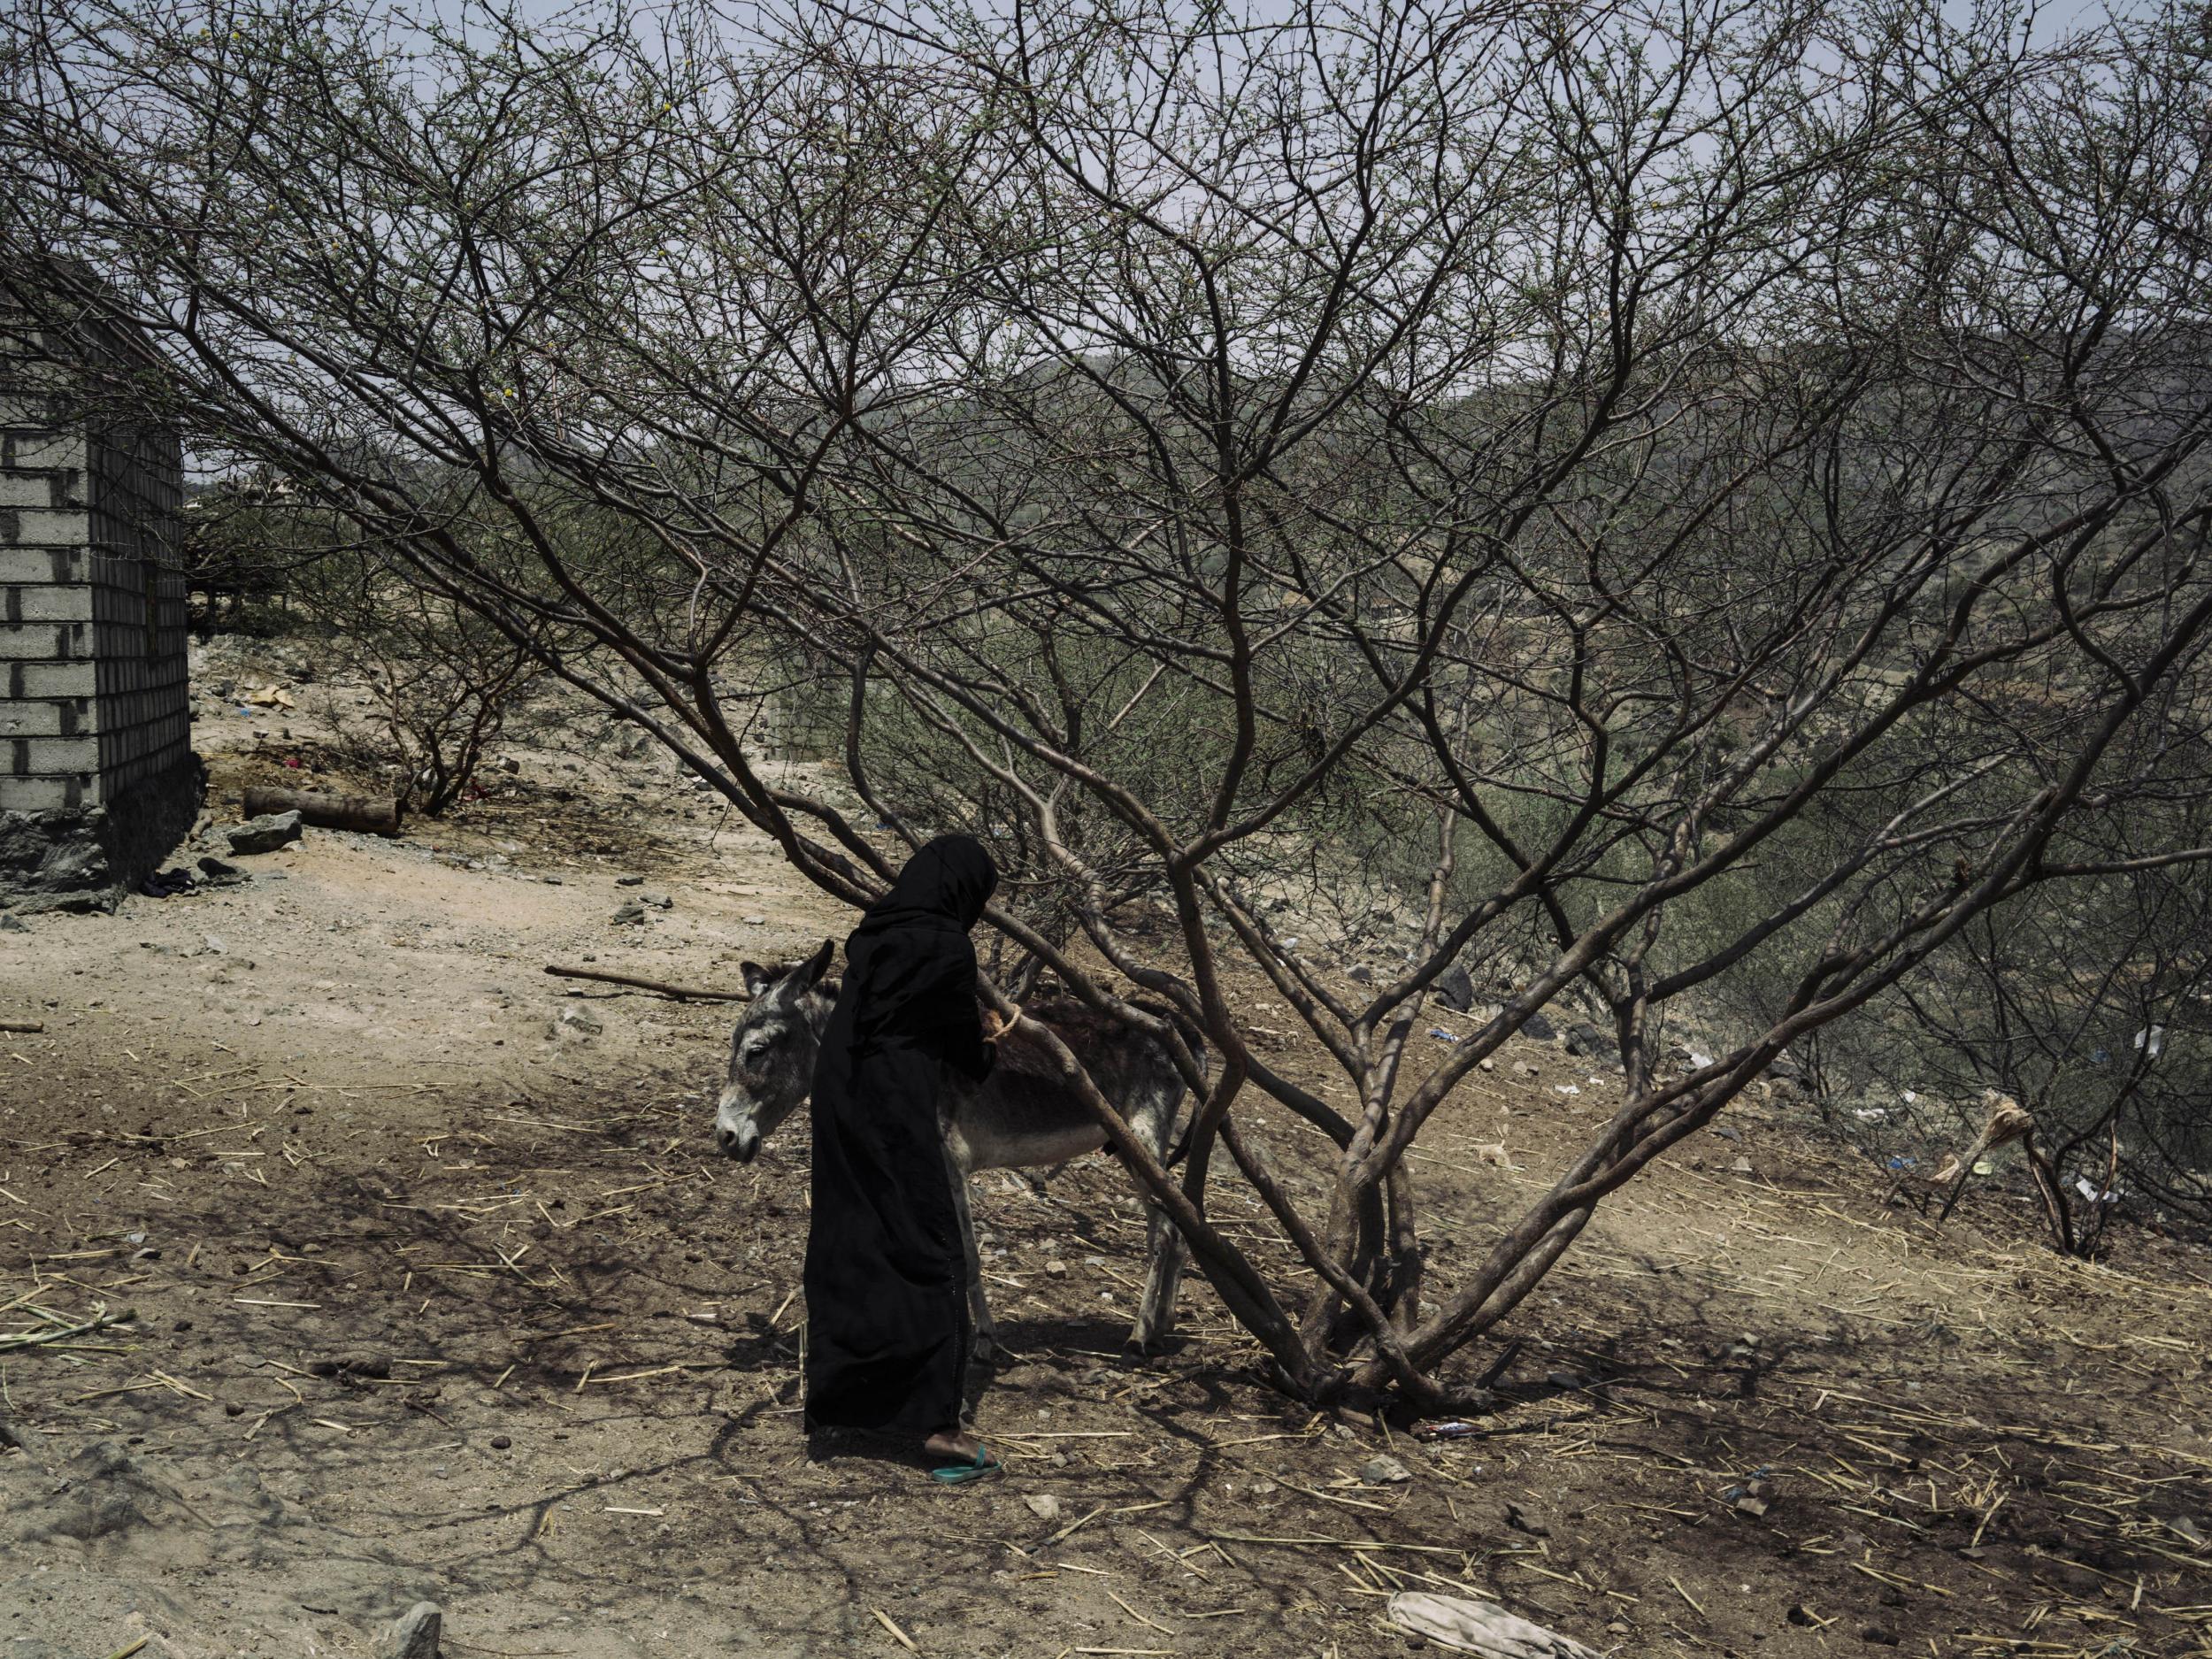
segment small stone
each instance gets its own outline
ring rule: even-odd
[[[237,878],[245,874],[239,867],[212,856],[204,856],[196,860],[197,868],[209,879],[222,879]]]
[[[1548,1538],[1551,1535],[1548,1525],[1525,1513],[1517,1505],[1508,1503],[1506,1512],[1506,1524],[1510,1528],[1540,1539]]]
[[[1463,967],[1455,964],[1444,972],[1434,982],[1437,999],[1446,1009],[1458,1012],[1465,1012],[1471,1007],[1474,998],[1474,989],[1470,977]]]
[[[563,879],[557,875],[545,874],[540,878],[541,882],[546,885],[560,886],[564,884]]]
[[[521,769],[519,761],[510,756],[503,756],[498,757],[495,763],[497,770],[511,775],[518,773]]]
[[[1069,1271],[1067,1263],[1064,1260],[1053,1259],[1046,1263],[1046,1271],[1048,1275],[1055,1277],[1064,1277]]]
[[[619,874],[615,879],[615,885],[626,887],[641,886],[644,879],[642,874]]]
[[[384,1631],[376,1647],[377,1659],[440,1659],[442,1617],[441,1609],[434,1603],[419,1602],[403,1613]]]
[[[1383,1486],[1409,1481],[1412,1478],[1411,1471],[1395,1457],[1384,1454],[1370,1459],[1359,1469],[1359,1478],[1365,1484],[1371,1486]]]
[[[672,909],[672,898],[664,895],[646,895],[641,896],[642,902],[648,906],[664,910]]]
[[[490,1438],[489,1444],[494,1450],[508,1450],[512,1445],[511,1438],[504,1434],[496,1434]]]
[[[1348,976],[1353,982],[1363,985],[1371,984],[1373,976],[1371,969],[1367,964],[1360,964],[1353,968]]]
[[[1741,1174],[1749,1174],[1754,1172],[1753,1166],[1747,1159],[1740,1156],[1732,1162],[1731,1167],[1732,1172]]]
[[[246,1408],[234,1402],[225,1402],[223,1408],[226,1416],[232,1417],[242,1416]]]
[[[297,810],[282,813],[259,816],[223,832],[228,846],[233,854],[253,855],[273,852],[302,838],[303,822]]]
[[[757,926],[765,925],[767,919],[764,916],[757,915],[747,915],[742,919],[744,925]]]
[[[1595,1025],[1587,1021],[1577,1021],[1569,1025],[1561,1041],[1569,1054],[1582,1057],[1598,1056],[1609,1052],[1610,1045]]]
[[[1862,1628],[1859,1633],[1862,1640],[1869,1644],[1890,1647],[1900,1646],[1900,1638],[1894,1632],[1878,1624],[1869,1624]]]
[[[604,1030],[602,1022],[586,1009],[572,1005],[564,1008],[557,1018],[557,1023],[560,1027],[572,1033],[584,1035],[598,1035]]]
[[[1495,1072],[1495,1062],[1494,1057],[1485,1056],[1479,1063],[1479,1069],[1486,1073]]]
[[[4,913],[0,913],[0,932],[19,933],[27,933],[29,930],[23,922],[12,915]]]
[[[1530,1013],[1520,1028],[1520,1033],[1534,1041],[1546,1042],[1552,1041],[1555,1034],[1555,1027],[1540,1011]]]
[[[611,921],[612,925],[636,925],[644,922],[646,913],[644,906],[634,901],[625,902],[611,915]]]
[[[1048,1494],[1033,1494],[1025,1496],[1024,1502],[1026,1508],[1040,1519],[1048,1523],[1057,1520],[1061,1514],[1061,1506],[1057,1497]]]

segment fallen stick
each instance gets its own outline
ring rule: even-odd
[[[44,1025],[42,1020],[17,1021],[13,1020],[0,1020],[0,1033],[20,1034],[36,1034],[43,1032]]]
[[[604,982],[651,991],[681,1000],[743,1002],[751,1000],[749,993],[683,987],[622,973],[548,964],[542,971],[552,976]]]
[[[65,1325],[48,1330],[0,1336],[0,1352],[47,1345],[95,1332],[111,1325],[134,1320],[135,1311],[127,1309],[115,1313],[101,1312],[91,1320],[74,1325]]]
[[[911,1652],[919,1652],[915,1641],[887,1615],[880,1609],[870,1609],[874,1617],[902,1647]]]

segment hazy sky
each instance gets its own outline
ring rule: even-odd
[[[2103,0],[2050,0],[2038,10],[2032,38],[2041,43],[2058,37],[2072,27],[2097,23],[2112,10],[2124,16],[2153,0],[2117,0],[2108,8]],[[511,5],[519,15],[532,20],[547,20],[578,9],[577,0],[492,0],[495,4]],[[1286,15],[1291,7],[1282,0],[1232,0],[1232,9],[1240,10],[1253,21],[1264,21]],[[427,14],[453,18],[464,10],[462,0],[414,0],[403,9],[419,17]],[[1965,22],[1976,10],[1975,0],[1939,0],[1942,14],[1955,21]],[[635,9],[648,12],[661,9],[644,0]],[[730,10],[741,15],[747,8],[732,4]]]

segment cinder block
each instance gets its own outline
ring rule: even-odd
[[[39,585],[19,585],[0,589],[0,617],[9,623],[67,623],[89,622],[92,618],[92,594],[83,585],[43,583]]]
[[[66,504],[55,499],[58,484],[58,475],[42,472],[10,472],[0,468],[0,507],[24,508],[46,508]]]
[[[85,583],[89,554],[81,547],[65,549],[0,548],[0,586],[21,583]]]
[[[0,542],[22,546],[80,545],[85,542],[88,534],[86,513],[79,510],[56,510],[49,508],[12,509],[0,505]]]
[[[12,427],[33,436],[65,434],[78,429],[75,422],[71,419],[64,400],[31,384],[36,367],[18,363],[9,367],[8,384],[0,392],[0,426]]]
[[[41,811],[73,809],[96,803],[99,797],[95,780],[88,774],[68,777],[13,776],[0,771],[0,811]]]
[[[8,771],[14,775],[64,775],[93,772],[98,765],[98,741],[94,736],[19,738],[0,745],[0,751],[9,752]]]
[[[90,699],[25,699],[0,702],[0,741],[20,737],[71,737],[95,733],[93,706]]]
[[[10,698],[91,698],[96,695],[97,671],[93,661],[12,663],[0,674],[0,683]]]
[[[10,623],[0,622],[0,662],[24,661],[65,661],[88,657],[86,647],[90,636],[89,624]]]
[[[71,469],[81,472],[88,464],[88,446],[83,432],[29,430],[0,433],[0,467],[31,469]]]

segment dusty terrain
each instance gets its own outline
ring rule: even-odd
[[[1258,1382],[1255,1357],[1202,1283],[1187,1287],[1180,1342],[1152,1361],[1122,1351],[1142,1233],[1116,1166],[1093,1157],[1038,1182],[981,1177],[976,1207],[1009,1353],[983,1393],[978,1421],[1009,1474],[954,1491],[881,1456],[810,1454],[795,1415],[806,1145],[802,1118],[745,1170],[715,1158],[707,1130],[731,1010],[547,978],[553,961],[734,987],[741,958],[790,958],[848,922],[650,757],[534,749],[453,825],[417,825],[397,843],[314,831],[238,886],[0,930],[0,1019],[44,1025],[0,1039],[0,1333],[129,1308],[132,1322],[0,1356],[0,1659],[362,1655],[409,1601],[442,1603],[450,1655],[1216,1655],[1345,1659],[1412,1649],[1381,1617],[1394,1586],[1479,1594],[1609,1653],[2084,1655],[2212,1652],[2212,1471],[2203,1341],[2212,1320],[2212,1270],[2200,1254],[2132,1233],[2099,1266],[2054,1259],[1998,1194],[1976,1194],[1939,1239],[1912,1211],[1884,1207],[1878,1171],[1754,1102],[1697,1157],[1662,1170],[1617,1201],[1514,1324],[1522,1342],[1473,1438],[1423,1444],[1380,1422],[1316,1420]],[[1530,1045],[1453,1103],[1419,1154],[1440,1282],[1561,1160],[1609,1084],[1555,1048]],[[222,822],[246,780],[314,781],[321,755],[311,711],[211,710],[198,729]],[[1317,1138],[1263,1112],[1285,1168],[1310,1171]],[[1410,1476],[1372,1485],[1360,1472],[1386,1454]],[[1286,1045],[1274,1064],[1317,1079],[1311,1056]]]

